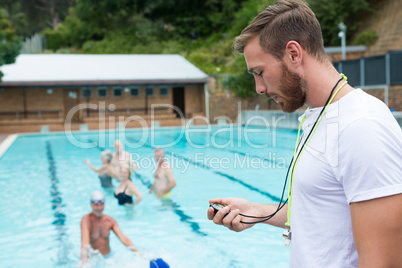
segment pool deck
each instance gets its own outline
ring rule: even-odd
[[[18,136],[17,134],[0,134],[0,157],[2,156],[13,143]]]
[[[0,134],[0,143],[1,145],[2,141],[6,139],[9,135],[10,134]]]

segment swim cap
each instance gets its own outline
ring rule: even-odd
[[[94,191],[91,195],[91,202],[94,201],[104,201],[104,194],[100,191]]]

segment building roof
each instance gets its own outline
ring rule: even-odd
[[[4,75],[2,79],[2,86],[40,86],[73,85],[137,84],[168,83],[205,83],[208,79],[208,75],[203,72],[180,55],[99,55],[77,54],[25,54],[17,56],[15,64],[5,65],[0,68]]]
[[[346,53],[361,52],[365,52],[367,48],[368,47],[364,46],[360,45],[362,46],[347,46],[345,47],[345,51]],[[325,51],[327,54],[331,54],[342,53],[342,47],[325,47]]]

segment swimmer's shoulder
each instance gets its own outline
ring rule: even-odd
[[[85,214],[82,219],[82,221],[88,221],[90,218],[90,216],[92,213],[93,212]]]
[[[85,215],[84,215],[81,221],[81,227],[82,229],[85,225],[86,226],[90,227],[91,225],[91,214],[93,213],[89,213]]]
[[[171,170],[172,169],[170,163],[166,161],[164,161],[161,166],[162,169],[165,170]]]
[[[116,224],[117,223],[115,219],[112,217],[108,215],[104,214],[103,213],[104,218],[103,221],[110,223],[112,225]]]

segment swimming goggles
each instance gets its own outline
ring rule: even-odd
[[[105,201],[103,199],[101,200],[91,200],[91,204],[96,204],[94,205],[101,204],[103,205]]]

